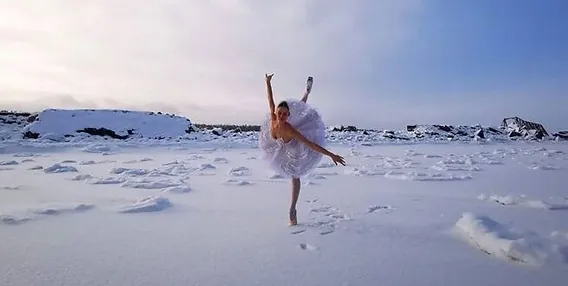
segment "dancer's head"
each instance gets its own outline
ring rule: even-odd
[[[279,103],[275,112],[278,121],[286,121],[288,118],[290,114],[289,110],[289,106],[287,102],[285,101],[283,101]]]

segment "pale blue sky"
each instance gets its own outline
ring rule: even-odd
[[[301,96],[307,75],[313,75],[316,82],[309,102],[318,107],[328,124],[351,124],[369,128],[404,128],[405,124],[425,123],[498,125],[503,117],[515,115],[542,123],[550,130],[568,129],[568,27],[568,1],[554,0],[536,1],[514,0],[442,1],[433,0],[363,1],[322,0],[304,1],[229,0],[188,1],[176,0],[152,1],[118,0],[75,1],[69,0],[36,0],[0,1],[0,107],[33,109],[49,107],[79,108],[92,107],[162,110],[182,114],[197,122],[213,123],[222,122],[258,124],[268,109],[263,78],[265,72],[275,72],[274,85],[276,100]]]

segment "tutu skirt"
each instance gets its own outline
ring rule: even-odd
[[[263,159],[267,160],[274,171],[283,176],[289,178],[299,178],[307,174],[316,167],[324,155],[296,139],[292,139],[288,144],[281,139],[273,139],[271,136],[271,114],[268,114],[261,127],[259,141],[259,145]],[[289,106],[290,115],[287,120],[296,130],[309,140],[323,147],[325,146],[326,138],[326,133],[325,126],[321,117],[317,111],[306,103],[300,100],[286,100]]]

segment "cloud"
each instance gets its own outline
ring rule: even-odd
[[[315,76],[314,101],[325,110],[344,103],[346,94],[338,89],[354,90],[362,74],[372,71],[391,55],[407,36],[413,13],[420,10],[421,0],[380,1],[275,1],[255,0],[165,1],[102,0],[85,2],[68,0],[38,1],[1,1],[0,6],[0,91],[4,102],[38,101],[35,105],[122,107],[126,106],[142,108],[156,105],[185,113],[194,112],[196,120],[209,122],[229,120],[240,122],[254,121],[261,117],[267,108],[263,77],[265,72],[275,72],[275,95],[279,98],[300,97],[307,75]],[[72,94],[72,97],[46,95]]]

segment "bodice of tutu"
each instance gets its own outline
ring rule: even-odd
[[[271,128],[271,115],[268,113],[261,127],[259,142],[259,146],[264,159],[268,161],[273,170],[281,175],[288,177],[301,177],[307,174],[316,167],[321,160],[323,155],[296,139],[286,142],[280,138],[276,139],[272,138],[270,130]],[[302,101],[298,100],[287,100],[290,110],[290,114],[288,122],[309,140],[321,146],[325,146],[325,126],[321,117],[317,111]]]

